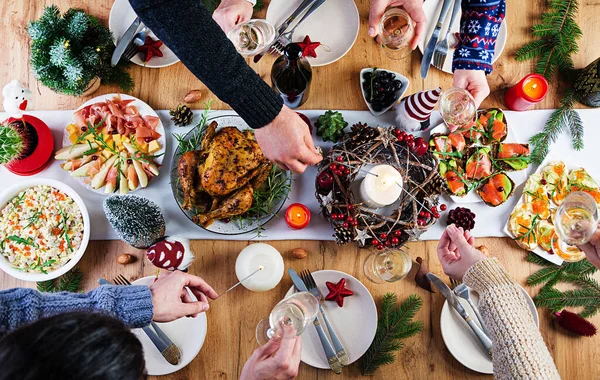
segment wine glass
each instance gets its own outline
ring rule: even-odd
[[[461,88],[453,87],[443,92],[440,98],[439,109],[443,119],[451,131],[464,127],[472,123],[475,117],[477,111],[474,99],[469,92]]]
[[[380,30],[381,46],[387,56],[392,59],[400,59],[404,58],[412,52],[408,45],[414,36],[414,28],[412,19],[407,12],[400,8],[389,8],[384,14],[380,23]]]
[[[258,323],[256,330],[256,339],[260,345],[266,344],[272,337],[283,337],[283,326],[291,325],[296,331],[297,336],[301,335],[307,325],[312,322],[317,316],[319,303],[316,297],[308,292],[298,292],[287,297],[278,303],[272,310],[269,317],[262,320]]]
[[[364,272],[368,279],[375,283],[396,282],[406,277],[412,268],[412,259],[406,252],[400,249],[392,249],[382,252],[376,252],[367,257],[364,266]]]
[[[598,226],[599,218],[598,207],[593,197],[584,192],[577,191],[569,194],[564,200],[556,212],[554,223],[556,232],[561,241],[570,246],[578,246],[587,243],[595,232]],[[578,254],[580,250],[569,250],[567,246],[567,249],[559,249],[565,253],[567,257],[559,256],[568,261],[578,261],[583,259],[586,255]],[[570,251],[578,253],[570,256]]]
[[[228,37],[233,43],[237,50],[241,55],[249,57],[263,53],[274,41],[276,36],[276,32],[274,26],[266,20],[260,19],[251,19],[251,20],[238,24],[228,33]]]

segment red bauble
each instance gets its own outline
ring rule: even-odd
[[[327,191],[332,189],[334,180],[333,177],[331,173],[327,171],[322,171],[317,178],[317,181],[320,188]]]
[[[424,138],[419,137],[415,139],[414,140],[414,148],[412,148],[414,154],[418,156],[422,156],[426,153],[428,149],[428,145]]]
[[[298,115],[307,125],[311,134],[312,134],[313,128],[312,129],[312,124],[309,118],[305,115],[299,112],[296,112]]]
[[[440,206],[440,210],[442,211],[446,211],[447,207],[445,204],[441,204]]]
[[[330,293],[324,298],[327,300],[333,300],[337,303],[339,307],[343,307],[344,303],[344,298],[355,294],[350,290],[345,287],[346,280],[347,279],[343,278],[336,284],[330,282],[326,282],[326,285]]]
[[[28,176],[36,174],[44,170],[50,161],[54,147],[54,142],[52,134],[48,126],[41,120],[33,116],[28,115],[24,115],[18,119],[12,117],[4,121],[5,124],[17,121],[22,121],[27,123],[33,127],[37,136],[37,145],[30,155],[22,159],[13,161],[5,165],[6,169],[15,174],[22,176]]]

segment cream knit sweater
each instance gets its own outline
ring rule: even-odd
[[[493,344],[493,358],[494,374],[496,379],[529,379],[533,380],[560,379],[559,373],[535,323],[519,287],[496,258],[491,258],[480,261],[467,270],[463,281],[480,295],[479,308]]]

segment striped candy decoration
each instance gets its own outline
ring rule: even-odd
[[[425,121],[429,118],[439,99],[441,93],[441,89],[439,86],[437,89],[415,93],[407,97],[402,101],[406,103],[406,111],[409,116],[419,121]]]

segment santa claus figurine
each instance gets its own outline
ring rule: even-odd
[[[186,271],[189,266],[191,265],[195,258],[194,254],[191,249],[188,239],[180,236],[171,236],[157,242],[148,248],[146,252],[148,260],[155,266],[159,268],[172,271],[177,270]]]
[[[439,86],[437,89],[415,93],[404,98],[398,105],[394,107],[396,112],[396,123],[398,127],[409,133],[415,132],[427,129],[430,125],[430,116],[435,107],[438,102],[441,93],[441,89]]]

